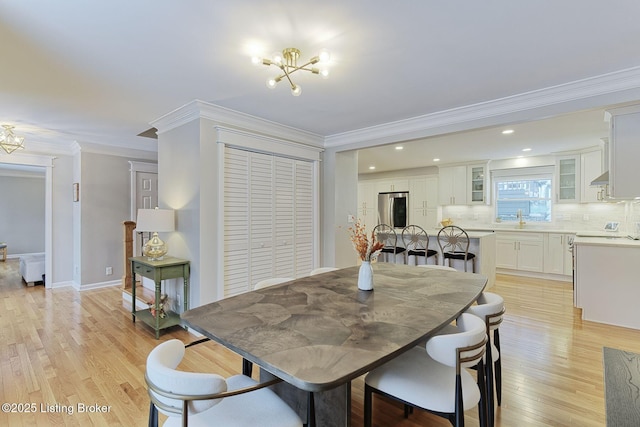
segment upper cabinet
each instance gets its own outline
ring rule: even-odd
[[[467,166],[453,166],[451,167],[439,167],[439,204],[444,205],[467,205]]]
[[[580,155],[573,155],[569,156],[561,156],[556,159],[556,201],[560,203],[576,203],[580,202]]]
[[[439,167],[439,204],[444,205],[459,205],[482,204],[488,204],[489,200],[488,196],[487,163],[459,166]]]
[[[487,168],[487,164],[478,164],[476,165],[471,165],[467,167],[468,186],[467,195],[467,201],[471,204],[489,204],[488,191]]]
[[[384,179],[386,180],[377,181],[376,186],[377,193],[392,192],[405,192],[409,191],[409,179],[394,179],[388,180]]]
[[[609,161],[609,196],[615,199],[633,199],[640,196],[640,169],[637,164],[640,157],[640,105],[625,107],[609,110],[610,118]]]

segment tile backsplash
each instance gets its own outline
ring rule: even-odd
[[[636,222],[640,222],[640,201],[634,202],[627,201],[616,203],[554,204],[551,223],[528,223],[528,228],[536,227],[574,231],[598,231],[603,230],[605,224],[610,221],[620,222],[619,232],[624,233],[632,233]],[[496,226],[494,206],[477,205],[473,206],[442,206],[441,218],[451,218],[457,226],[477,228],[487,226]],[[506,226],[508,222],[500,224]]]

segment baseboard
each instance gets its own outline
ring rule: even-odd
[[[516,276],[524,277],[537,278],[555,281],[567,282],[571,283],[573,279],[572,280],[572,276],[562,275],[547,273],[531,272],[527,271],[515,270],[500,268],[496,268],[496,274],[502,274]]]

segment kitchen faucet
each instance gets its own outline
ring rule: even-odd
[[[518,209],[517,214],[517,218],[519,219],[518,228],[522,229],[526,223],[526,222],[523,221],[522,209]]]

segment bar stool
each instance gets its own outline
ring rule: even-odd
[[[426,231],[421,227],[417,225],[408,225],[402,230],[401,237],[407,251],[406,254],[406,263],[409,264],[409,257],[414,256],[416,257],[416,265],[419,265],[419,257],[425,257],[425,265],[428,261],[428,258],[435,257],[435,264],[438,265],[438,252],[432,249],[428,249],[429,241],[429,237]]]
[[[440,249],[443,256],[443,266],[446,259],[449,266],[451,266],[451,259],[464,261],[464,271],[467,272],[467,261],[472,261],[472,272],[475,273],[475,254],[469,252],[470,241],[467,232],[458,226],[452,225],[443,227],[439,232],[437,236]]]
[[[380,224],[373,228],[373,233],[376,239],[384,244],[384,246],[380,252],[386,254],[385,256],[393,255],[393,262],[396,263],[398,254],[403,254],[407,248],[397,246],[398,242],[397,233],[393,228],[386,224]]]

